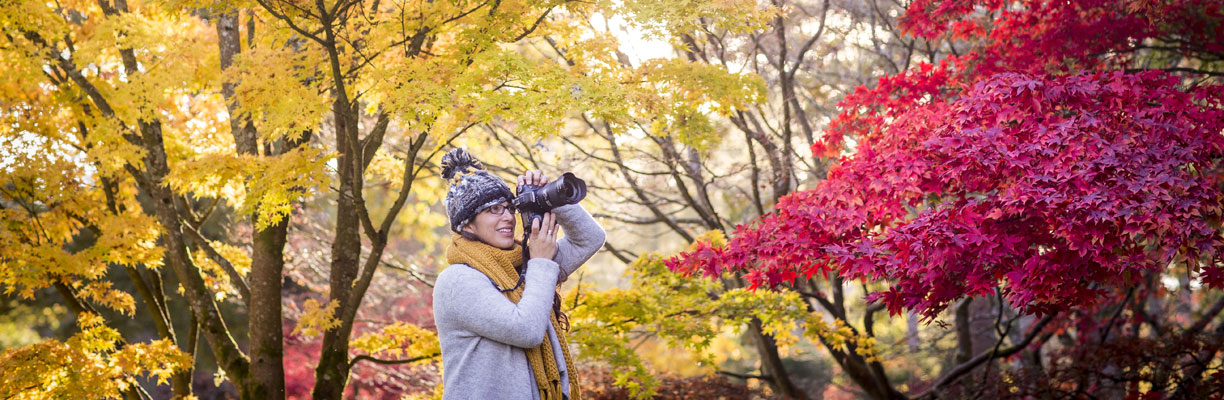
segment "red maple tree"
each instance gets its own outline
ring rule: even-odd
[[[783,198],[770,215],[738,228],[726,249],[701,248],[670,260],[673,269],[682,271],[742,269],[755,284],[777,285],[800,276],[837,272],[852,278],[888,279],[896,285],[881,297],[891,306],[916,309],[931,317],[957,296],[980,294],[1004,281],[1010,299],[1039,313],[1049,305],[1076,305],[1091,301],[1106,288],[1132,282],[1137,276],[1125,272],[1157,271],[1175,260],[1203,266],[1204,281],[1214,288],[1224,283],[1218,260],[1221,191],[1218,171],[1224,126],[1224,89],[1215,81],[1202,81],[1186,89],[1183,76],[1162,71],[1127,71],[1128,54],[1147,39],[1174,37],[1186,43],[1176,51],[1224,56],[1224,45],[1209,39],[1224,34],[1224,10],[1210,1],[1030,1],[1008,10],[1001,1],[924,1],[914,2],[904,20],[906,29],[924,36],[976,34],[974,51],[880,79],[874,88],[861,87],[840,103],[841,113],[812,152],[818,156],[840,151],[847,136],[858,141],[853,155],[842,158],[816,187]],[[989,33],[970,15],[984,12],[994,16]],[[1188,25],[1176,17],[1197,14]],[[1127,10],[1151,10],[1133,15]]]
[[[714,275],[739,270],[753,285],[780,288],[817,275],[888,282],[889,289],[868,296],[887,305],[893,314],[908,309],[932,320],[954,300],[997,292],[1024,314],[1047,315],[1069,310],[1069,318],[1035,328],[1072,327],[1107,337],[1115,321],[1097,321],[1106,303],[1119,313],[1128,302],[1159,293],[1127,291],[1173,268],[1183,268],[1211,289],[1224,287],[1221,162],[1224,158],[1224,40],[1224,7],[1212,0],[1087,0],[1083,1],[915,0],[902,19],[903,30],[927,38],[946,37],[955,56],[922,64],[855,90],[838,105],[841,111],[812,149],[814,157],[838,157],[825,180],[781,199],[770,214],[737,228],[726,247],[701,246],[667,261],[674,271]],[[1185,339],[1195,350],[1213,357],[1220,349],[1219,340]],[[970,369],[955,368],[935,386],[950,383]],[[1210,322],[1224,307],[1218,301],[1199,322]],[[1144,319],[1137,315],[1126,329],[1136,333]],[[1206,324],[1195,323],[1186,333],[1199,336]],[[1059,380],[1056,370],[1043,377]]]

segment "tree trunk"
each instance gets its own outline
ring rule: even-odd
[[[808,394],[793,384],[778,352],[776,341],[769,335],[764,333],[760,321],[754,317],[750,325],[750,330],[756,343],[761,360],[763,372],[770,377],[771,386],[777,393],[790,398],[808,400]]]
[[[260,393],[258,399],[283,399],[285,395],[285,388],[283,358],[282,275],[284,265],[283,250],[285,245],[288,225],[288,215],[281,221],[253,234],[253,252],[251,268],[249,274],[250,296],[248,303],[251,370],[252,379],[267,391]]]
[[[338,310],[346,310],[349,306],[349,299],[353,284],[357,276],[361,253],[359,216],[352,192],[357,189],[355,179],[355,159],[360,157],[352,151],[358,144],[350,143],[350,123],[356,123],[348,119],[350,108],[346,99],[340,94],[333,104],[333,114],[336,136],[336,147],[339,151],[338,163],[339,193],[337,201],[336,230],[332,245],[331,263],[329,275],[330,289],[330,299],[338,303]],[[348,358],[348,341],[353,325],[342,322],[340,326],[324,333],[320,359],[316,369],[316,384],[312,394],[314,399],[341,399],[346,385],[349,371]]]
[[[175,203],[173,191],[163,182],[169,170],[160,120],[154,119],[142,119],[137,121],[140,135],[136,139],[125,133],[125,137],[144,149],[144,171],[129,170],[151,198],[156,216],[163,230],[161,241],[166,251],[168,264],[178,277],[194,316],[199,322],[200,332],[209,343],[219,368],[223,370],[243,396],[249,393],[249,361],[233,339],[220,314],[212,293],[205,284],[199,268],[193,262],[184,240],[179,212]],[[69,60],[51,55],[68,72],[74,83],[87,93],[104,116],[112,119],[116,116],[108,101],[80,72]],[[100,0],[99,4],[107,18],[117,18],[128,11],[126,1],[117,0],[112,3]],[[134,51],[130,48],[120,48],[119,52],[125,69],[129,71],[139,71]]]
[[[162,241],[167,253],[169,264],[179,279],[185,291],[185,295],[200,324],[201,332],[209,343],[219,367],[223,369],[243,398],[260,398],[253,395],[260,392],[255,382],[250,381],[249,362],[234,341],[220,314],[211,291],[206,286],[199,270],[192,261],[182,234],[182,227],[171,189],[162,182],[169,172],[160,123],[140,121],[145,157],[145,163],[149,176],[148,192],[153,201],[155,213],[164,230]]]
[[[279,222],[252,233],[252,265],[248,276],[250,293],[247,299],[251,370],[251,377],[261,390],[254,394],[260,399],[283,399],[285,395],[283,356],[282,286],[284,261],[283,254],[288,228],[288,216]],[[222,89],[230,116],[231,131],[235,141],[236,153],[243,155],[258,155],[257,132],[248,117],[239,113],[234,93],[237,82],[224,82]],[[217,16],[218,45],[220,53],[220,66],[223,70],[232,66],[235,56],[242,50],[237,10],[231,10]],[[282,153],[307,141],[302,140],[280,149]],[[250,216],[254,225],[256,216]]]
[[[861,356],[856,353],[853,345],[848,346],[848,351],[842,351],[840,347],[832,344],[821,337],[820,340],[822,344],[854,384],[863,390],[868,398],[879,400],[902,400],[908,398],[895,389],[879,371],[874,371],[871,365]]]
[[[964,363],[969,361],[974,355],[974,351],[973,338],[970,319],[970,306],[972,302],[972,297],[966,297],[955,307],[955,324],[957,343],[957,350],[953,365]]]
[[[834,345],[823,336],[818,339],[824,347],[855,385],[862,389],[868,398],[880,400],[909,399],[894,388],[888,380],[882,365],[877,362],[869,362],[857,352],[857,347],[851,343],[847,343],[845,348],[839,345]],[[843,280],[838,276],[834,275],[829,281],[832,291],[832,302],[822,297],[813,299],[821,304],[834,318],[844,321],[848,321],[844,302],[844,295],[842,289]],[[864,327],[869,333],[873,328],[869,310],[865,316]],[[815,307],[811,302],[806,302],[809,313],[815,312]],[[809,284],[813,291],[820,291],[814,281],[809,280]],[[858,334],[847,322],[853,333]]]
[[[972,335],[972,354],[980,354],[991,351],[1001,342],[997,329],[1001,330],[1006,328],[1002,326],[996,327],[996,323],[1007,324],[1007,318],[1003,310],[999,306],[1003,300],[996,296],[979,296],[969,306],[970,327]],[[962,381],[964,387],[976,390],[985,382],[994,381],[1000,369],[1000,360],[992,359],[985,362],[989,365],[986,372],[991,375],[980,379]]]
[[[330,276],[330,298],[338,302],[340,310],[346,309],[351,288],[356,276],[360,253],[359,229],[356,212],[351,200],[344,200],[345,196],[340,196],[335,237],[332,247],[332,258]],[[352,325],[343,323],[338,327],[324,333],[320,359],[316,369],[316,383],[312,395],[314,399],[341,399],[348,377],[348,341]],[[343,194],[351,183],[341,183],[341,190]],[[342,156],[341,165],[346,164]]]

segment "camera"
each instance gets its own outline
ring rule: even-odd
[[[523,185],[517,188],[517,192],[512,204],[520,213],[524,227],[524,237],[530,235],[532,224],[535,219],[542,218],[543,214],[557,207],[578,203],[586,196],[587,190],[585,182],[571,173],[566,172],[559,178],[542,186],[534,185]]]

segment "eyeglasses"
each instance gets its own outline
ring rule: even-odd
[[[513,205],[503,204],[496,204],[489,207],[483,211],[495,215],[500,215],[507,211],[512,215],[516,212],[516,210]]]

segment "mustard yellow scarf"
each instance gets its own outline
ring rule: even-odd
[[[446,254],[448,264],[466,264],[485,274],[495,282],[499,290],[514,288],[514,290],[502,293],[512,302],[518,303],[521,298],[525,285],[519,285],[519,274],[516,269],[523,264],[522,247],[517,242],[512,249],[505,250],[494,247],[479,241],[469,240],[455,234]],[[550,341],[547,337],[540,345],[529,349],[524,349],[533,372],[542,400],[562,400],[560,374]],[[564,359],[569,371],[569,400],[580,400],[580,393],[574,364],[571,357],[566,336],[559,323],[557,314],[550,312],[551,316],[550,320],[559,339]]]

